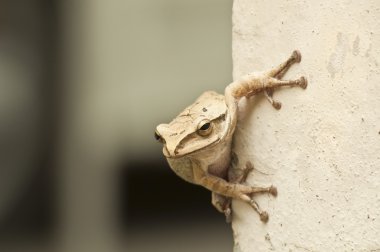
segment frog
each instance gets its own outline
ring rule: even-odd
[[[301,61],[301,53],[296,49],[287,60],[266,72],[252,72],[247,74],[227,85],[224,91],[224,95],[213,91],[206,91],[192,104],[185,109],[169,123],[158,124],[155,131],[155,137],[163,146],[163,153],[170,167],[174,173],[186,181],[203,187],[212,192],[211,203],[219,212],[224,213],[227,222],[231,222],[232,216],[231,203],[233,198],[247,203],[257,212],[262,222],[266,223],[269,218],[268,212],[262,210],[254,198],[255,194],[266,193],[276,198],[278,189],[274,186],[253,186],[245,184],[246,177],[253,169],[252,163],[248,161],[242,169],[240,173],[232,172],[233,163],[238,159],[232,149],[234,138],[234,133],[238,123],[239,101],[244,98],[248,99],[253,96],[263,92],[266,98],[275,109],[281,109],[281,103],[273,98],[274,89],[286,86],[290,87],[297,86],[306,89],[308,82],[304,76],[294,80],[282,80],[284,75],[292,65]]]

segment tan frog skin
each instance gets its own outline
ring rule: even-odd
[[[276,109],[280,109],[281,104],[272,98],[274,88],[285,86],[299,86],[305,89],[308,85],[305,76],[295,80],[280,80],[293,63],[301,61],[301,55],[298,51],[294,51],[288,60],[271,70],[263,74],[251,73],[226,86],[224,96],[210,90],[204,93],[191,105],[182,112],[172,121],[168,124],[161,124],[157,126],[155,136],[163,145],[163,152],[171,168],[178,176],[191,183],[203,186],[212,192],[212,203],[218,210],[226,215],[226,220],[231,222],[231,198],[238,199],[250,204],[255,211],[260,215],[260,219],[264,222],[268,222],[268,214],[260,209],[258,205],[252,198],[255,193],[269,193],[276,197],[278,191],[274,186],[266,187],[255,187],[243,184],[248,173],[253,169],[252,165],[248,162],[242,174],[234,177],[230,171],[232,159],[231,147],[237,122],[238,102],[242,97],[249,97],[263,91],[267,99]]]

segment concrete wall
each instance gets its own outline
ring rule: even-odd
[[[246,204],[235,202],[233,206],[235,213],[233,224],[235,239],[235,251],[380,251],[380,110],[380,69],[378,65],[380,58],[380,5],[378,1],[303,1],[299,0],[283,1],[270,0],[266,1],[235,0],[233,10],[233,51],[234,79],[253,70],[267,70],[286,59],[294,49],[300,50],[303,58],[301,63],[294,66],[283,78],[290,79],[305,75],[310,82],[306,91],[299,88],[283,89],[275,92],[275,98],[283,103],[282,109],[277,111],[260,95],[242,105],[241,123],[237,131],[236,151],[242,162],[249,160],[253,162],[256,169],[247,181],[251,184],[272,184],[278,187],[278,198],[265,195],[256,197],[262,208],[268,211],[270,218],[267,224],[261,223],[256,213]]]

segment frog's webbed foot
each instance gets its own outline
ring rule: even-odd
[[[269,217],[268,213],[265,211],[261,210],[260,206],[258,204],[252,197],[253,197],[253,193],[249,195],[245,194],[240,195],[240,199],[247,203],[259,214],[260,218],[261,221],[266,223],[268,221]],[[256,187],[257,191],[260,192],[265,192],[270,194],[276,197],[277,195],[277,188],[273,186],[269,186],[271,187]],[[250,171],[254,170],[254,168],[251,162],[248,161],[246,164],[246,169],[244,170],[248,170]]]
[[[307,86],[307,81],[305,77],[302,77],[296,80],[289,80],[287,81],[281,80],[284,75],[288,70],[294,63],[299,63],[301,60],[301,55],[299,51],[295,50],[289,58],[283,63],[273,69],[266,74],[269,78],[268,82],[271,87],[266,87],[264,91],[265,96],[270,103],[271,103],[274,108],[279,109],[281,108],[281,102],[277,101],[273,99],[273,95],[274,87],[279,86],[299,86],[305,89]]]
[[[264,92],[264,94],[266,98],[273,107],[278,110],[281,109],[282,104],[280,104],[282,103],[273,99],[273,92],[274,92],[273,88],[267,88]]]
[[[259,214],[260,218],[261,221],[266,223],[268,221],[269,217],[268,213],[265,211],[261,210],[261,209],[257,202],[253,199],[252,200],[252,196],[248,196],[247,194],[243,194],[239,196],[241,200],[247,203]],[[267,191],[274,196],[277,196],[277,191],[276,187],[270,186],[272,187],[267,188]]]
[[[281,79],[293,64],[301,62],[301,54],[298,50],[294,50],[291,55],[286,61],[282,63],[278,66],[269,71],[266,75],[277,79]]]
[[[260,187],[246,186],[246,188],[249,188],[249,191],[245,191],[237,194],[234,198],[239,199],[249,204],[259,215],[262,222],[267,222],[269,217],[267,211],[262,211],[259,205],[252,198],[254,193],[269,193],[274,196],[277,196],[277,191],[276,187],[272,186],[268,187]],[[232,199],[213,192],[212,195],[212,202],[215,207],[221,212],[225,214],[227,223],[231,222],[232,216],[231,201]],[[230,175],[230,182],[233,183],[241,184],[245,182],[250,172],[254,170],[254,168],[251,162],[247,162],[245,168],[241,170],[238,174],[234,175],[235,176]]]

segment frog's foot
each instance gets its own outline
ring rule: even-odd
[[[283,86],[299,86],[304,89],[307,87],[307,81],[305,77],[301,77],[300,79],[291,81],[285,81],[281,80],[285,74],[294,63],[299,63],[301,60],[301,55],[299,51],[295,50],[289,58],[284,62],[267,73],[266,75],[269,79],[269,85],[273,87],[265,87],[264,93],[267,99],[272,106],[277,109],[281,109],[281,102],[277,101],[273,99],[273,95],[274,87]]]
[[[267,212],[261,210],[259,205],[252,198],[254,193],[268,193],[276,197],[277,195],[277,188],[273,186],[267,187],[255,187],[249,186],[249,192],[247,192],[239,194],[237,198],[247,203],[259,214],[260,218],[261,221],[265,223],[268,221],[269,217]],[[237,176],[230,182],[239,183],[243,183],[246,181],[248,174],[254,170],[252,163],[248,161],[246,164],[245,168],[240,172],[239,176]],[[231,210],[229,205],[229,208],[224,210],[225,215],[226,213],[226,219],[227,217],[226,211],[227,212],[228,212],[230,217]]]
[[[229,223],[232,221],[232,211],[231,204],[232,198],[220,195],[213,192],[212,195],[212,203],[216,209],[220,212],[224,213],[224,214],[226,218],[226,222]],[[254,169],[252,164],[248,161],[244,169],[242,169],[239,175],[234,177],[235,178],[231,178],[230,182],[235,183],[244,183],[246,180],[250,172]]]
[[[225,214],[227,224],[228,223],[230,223],[232,219],[231,199],[232,198],[228,197],[212,192],[212,205],[220,212]]]
[[[256,201],[248,197],[248,198],[243,201],[245,201],[250,204],[251,207],[259,214],[260,218],[261,221],[265,223],[268,221],[269,217],[268,213],[266,211],[262,211]],[[231,200],[230,202],[226,208],[222,210],[225,215],[226,221],[227,223],[231,223],[232,219],[232,215]]]
[[[299,86],[304,89],[306,89],[308,83],[306,78],[302,76],[298,79],[294,80],[281,80],[274,78],[269,78],[264,85],[264,92],[265,96],[269,102],[274,108],[279,109],[281,108],[281,102],[277,101],[273,99],[273,94],[274,88],[284,86]]]
[[[282,104],[280,104],[282,103],[273,99],[273,88],[267,88],[264,92],[264,94],[266,98],[273,107],[278,110],[281,109]]]
[[[245,168],[243,169],[243,173],[241,177],[239,179],[239,183],[244,183],[246,180],[248,176],[254,169],[253,164],[249,161],[247,161],[246,164]]]
[[[268,221],[269,217],[268,213],[266,211],[262,211],[260,207],[257,202],[252,199],[252,197],[246,198],[248,197],[243,196],[245,202],[249,203],[252,208],[259,214],[260,218],[261,221],[265,223]],[[262,189],[266,192],[267,192],[276,197],[277,195],[277,188],[273,186],[271,186],[267,188],[260,188],[258,189]],[[246,165],[246,170],[245,168],[246,175],[254,169],[253,166],[251,162],[247,162]],[[244,180],[245,182],[245,178],[246,178],[245,176]]]
[[[226,223],[231,223],[232,221],[232,212],[231,203],[224,211]]]
[[[260,218],[261,221],[265,223],[268,222],[269,216],[267,212],[266,211],[262,211],[257,203],[257,202],[252,199],[251,198],[250,203],[251,207],[259,214]]]
[[[269,217],[269,216],[267,212],[262,210],[256,201],[252,199],[253,198],[245,194],[241,194],[243,195],[240,195],[240,199],[247,203],[259,214],[260,218],[261,221],[265,223],[268,221]],[[274,187],[272,186],[268,188],[268,192],[274,196],[277,196],[277,189]]]
[[[243,184],[246,180],[248,176],[254,169],[254,168],[251,162],[248,161],[245,167],[241,169],[234,169],[230,170],[228,175],[229,181],[230,182],[232,183]]]
[[[293,64],[301,62],[302,56],[301,58],[301,54],[298,50],[294,50],[291,55],[287,60],[271,70],[267,73],[268,78],[269,77],[272,77],[277,79],[281,79]]]

